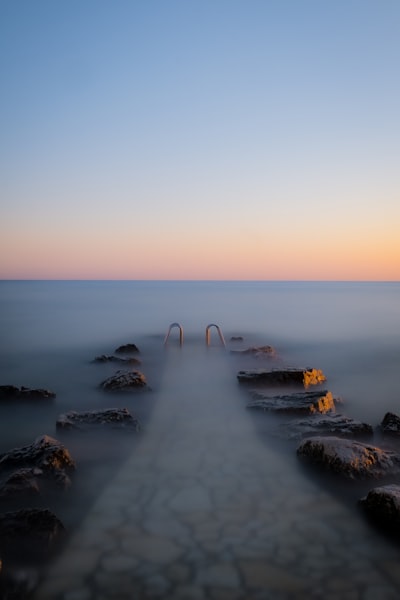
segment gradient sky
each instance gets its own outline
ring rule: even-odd
[[[0,0],[0,217],[0,279],[268,279],[400,280],[400,1],[391,0]]]

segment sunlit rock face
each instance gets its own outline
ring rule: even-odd
[[[305,369],[289,369],[281,370],[277,369],[271,370],[255,369],[238,371],[237,378],[240,383],[255,383],[265,385],[302,385],[306,387],[310,385],[316,385],[326,381],[326,377],[320,369],[307,368]]]
[[[103,389],[112,391],[119,390],[130,390],[145,387],[147,384],[145,376],[141,372],[137,371],[125,371],[119,370],[112,376],[108,378],[100,384]]]
[[[400,417],[393,413],[389,412],[385,414],[385,415],[380,425],[380,428],[383,434],[393,435],[400,436]]]
[[[369,491],[366,497],[360,500],[360,504],[366,512],[372,519],[385,526],[388,526],[400,532],[400,486],[398,485],[392,484],[375,488]]]
[[[63,429],[86,430],[96,428],[100,426],[125,429],[132,431],[140,431],[140,424],[137,418],[132,415],[126,408],[109,408],[111,409],[87,411],[85,412],[70,411],[59,416],[56,422],[57,429]]]
[[[376,478],[400,473],[400,455],[391,451],[386,451],[374,446],[351,440],[332,436],[326,437],[318,436],[304,440],[297,449],[298,456],[312,463],[325,467],[331,471],[353,479]]]
[[[252,392],[253,399],[248,403],[247,407],[251,409],[255,409],[267,411],[271,411],[293,413],[303,413],[310,414],[335,412],[336,408],[335,400],[331,392],[325,390],[323,391],[311,391],[282,395],[267,396],[267,394],[255,391]]]

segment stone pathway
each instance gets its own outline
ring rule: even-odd
[[[296,462],[265,445],[255,434],[226,353],[220,348],[170,347],[164,377],[153,415],[143,438],[110,485],[105,489],[61,556],[51,567],[34,600],[243,600],[333,599],[348,600],[392,600],[400,598],[399,550],[373,534],[355,514],[304,477],[296,467]]]

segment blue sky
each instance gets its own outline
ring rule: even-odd
[[[344,279],[400,279],[400,227],[400,76],[400,3],[396,1],[227,0],[59,1],[0,0],[0,65],[2,85],[0,120],[0,183],[1,209],[0,274],[1,278]]]

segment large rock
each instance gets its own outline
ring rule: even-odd
[[[303,385],[306,387],[310,385],[315,385],[326,381],[326,377],[321,370],[309,368],[304,369],[289,369],[281,370],[277,369],[271,370],[255,369],[238,371],[237,378],[240,383],[246,383],[268,385]]]
[[[40,494],[40,487],[39,480],[43,475],[43,470],[36,468],[22,468],[13,472],[4,482],[0,483],[0,498],[9,498],[13,496],[36,496]]]
[[[393,435],[396,436],[400,436],[400,417],[393,413],[387,412],[384,417],[380,425],[380,428],[383,434]]]
[[[367,513],[371,517],[378,522],[395,530],[400,531],[400,486],[395,484],[391,484],[380,487],[377,487],[369,491],[366,497],[360,500],[360,504]]]
[[[297,419],[281,425],[280,429],[284,431],[288,437],[301,439],[306,436],[317,435],[333,435],[341,437],[354,438],[367,438],[373,436],[374,431],[372,425],[361,422],[337,413],[320,415],[314,413],[311,417],[303,419]]]
[[[121,364],[134,365],[140,365],[141,361],[138,359],[134,357],[119,357],[112,355],[101,355],[96,357],[95,356],[94,362],[101,363],[112,362]]]
[[[140,352],[138,347],[133,343],[127,343],[129,344],[122,345],[118,347],[115,351],[116,353],[120,353],[125,354],[138,353]]]
[[[57,396],[55,393],[49,390],[39,388],[35,389],[22,386],[23,387],[19,387],[12,385],[0,385],[0,400],[46,400],[53,399]]]
[[[131,390],[145,387],[147,384],[145,377],[141,372],[137,371],[126,371],[118,370],[115,374],[104,381],[100,384],[103,389],[112,391],[119,390]]]
[[[331,436],[323,437],[317,436],[303,440],[297,450],[298,456],[348,478],[356,479],[377,478],[400,473],[400,455],[392,451],[386,451],[377,447],[352,440]]]
[[[57,440],[46,435],[44,435],[36,439],[34,443],[28,446],[13,449],[0,455],[0,471],[8,471],[12,470],[17,472],[21,469],[31,469],[30,476],[36,480],[43,477],[54,482],[61,487],[68,488],[71,482],[67,473],[71,471],[75,468],[75,463],[67,449]],[[29,472],[20,471],[19,475],[15,474],[16,478],[28,478]],[[6,485],[11,484],[8,478]],[[36,484],[32,482],[33,487]]]
[[[111,409],[89,411],[85,412],[70,411],[59,416],[56,422],[57,429],[71,429],[86,430],[93,427],[104,426],[115,428],[121,428],[133,431],[140,431],[140,424],[137,418],[132,416],[127,408],[109,408]]]
[[[62,522],[48,509],[25,509],[17,511],[9,512],[0,515],[0,551],[2,556],[17,553],[19,556],[27,553],[36,555],[38,553],[47,553],[55,541],[65,532],[65,528]]]
[[[298,413],[305,413],[309,414],[333,412],[336,410],[335,400],[331,392],[325,390],[323,391],[311,391],[282,395],[269,396],[263,393],[257,392],[252,392],[253,400],[247,404],[247,408],[267,411],[285,412]]]

